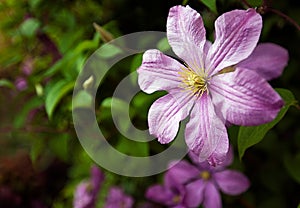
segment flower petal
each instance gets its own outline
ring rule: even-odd
[[[209,75],[215,74],[221,70],[225,68],[236,64],[248,57],[254,49],[258,41],[260,34],[262,26],[262,19],[260,15],[253,9],[249,9],[247,10],[234,10],[230,12],[225,13],[218,18],[215,23],[215,33],[216,37],[215,41],[211,47],[208,54],[206,62],[210,64],[207,66],[209,70]]]
[[[199,155],[199,162],[203,162],[213,155],[210,162],[214,162],[217,164],[221,163],[225,158],[228,151],[229,146],[227,133],[224,122],[216,115],[211,99],[205,92],[201,98],[196,101],[190,115],[190,119],[186,126],[185,136],[188,147],[197,154]]]
[[[233,124],[246,126],[249,125],[260,125],[272,121],[276,116],[283,104],[281,97],[276,93],[266,80],[253,71],[242,68],[238,68],[233,72],[217,75],[211,81],[209,87],[214,105],[219,109],[227,121]]]
[[[200,67],[204,70],[203,55],[203,48],[206,41],[206,33],[201,16],[194,10],[188,6],[175,6],[170,9],[168,18],[167,23],[167,34],[168,40],[172,48],[176,55],[182,59],[192,68],[196,69]]]
[[[95,199],[93,195],[94,194],[91,194],[89,189],[90,183],[88,182],[81,182],[77,187],[75,191],[74,196],[73,204],[74,208],[82,208],[92,206],[95,204]]]
[[[230,144],[229,147],[229,149],[224,160],[220,166],[214,167],[214,170],[222,170],[231,164],[232,164],[234,157],[234,153],[233,148]]]
[[[169,164],[170,170],[169,168],[166,174],[166,178],[165,182],[167,186],[170,186],[169,182],[167,182],[171,180],[166,180],[170,177],[172,177],[177,183],[184,184],[192,179],[197,177],[199,174],[199,170],[194,166],[185,161],[180,161],[174,165],[174,162]]]
[[[220,172],[214,173],[213,177],[221,190],[223,192],[230,195],[236,195],[240,194],[244,192],[249,188],[250,184],[250,183],[246,176],[239,172],[230,170],[226,170]]]
[[[123,190],[119,187],[115,186],[111,186],[109,190],[104,207],[105,208],[114,208],[119,207],[130,208],[132,207],[134,202],[132,197],[128,195],[125,194]],[[92,207],[94,207],[93,205]]]
[[[189,207],[197,207],[202,203],[204,196],[205,184],[207,183],[200,179],[189,183],[186,187],[186,193],[183,203]]]
[[[246,59],[238,64],[239,67],[245,68],[253,70],[260,75],[266,79],[269,80],[279,77],[282,73],[284,68],[287,64],[289,56],[287,50],[280,46],[275,44],[269,43],[264,43],[258,45],[250,56]]]
[[[232,163],[233,159],[233,150],[232,146],[229,146],[229,149],[224,159],[224,161],[217,166],[212,166],[211,164],[213,163],[209,163],[210,159],[207,160],[209,161],[199,162],[199,158],[195,153],[191,151],[188,153],[190,158],[193,162],[195,164],[196,164],[199,170],[206,170],[210,172],[214,172],[223,170]],[[209,158],[212,157],[211,155]]]
[[[200,161],[199,157],[195,152],[191,151],[190,150],[188,154],[189,156],[189,157],[194,164],[197,165],[198,169],[201,170],[210,170],[210,166],[208,162],[207,161],[201,162]]]
[[[178,131],[179,126],[179,122],[187,117],[192,107],[194,102],[193,98],[187,93],[183,91],[179,90],[173,95],[168,94],[160,98],[153,103],[149,110],[148,118],[149,132],[153,135],[157,137],[159,142],[163,144],[168,143],[174,139]]]
[[[210,182],[207,182],[205,189],[204,198],[204,202],[203,204],[205,208],[221,208],[222,206],[221,196],[220,196],[219,192],[215,186],[214,183]]]
[[[165,55],[157,50],[147,50],[144,54],[142,64],[137,71],[138,73],[138,82],[140,87],[144,92],[148,93],[152,93],[159,90],[165,90],[167,91],[174,88],[178,88],[180,84],[180,80],[178,72],[181,71],[184,66],[174,59]]]
[[[172,204],[172,200],[174,196],[174,195],[171,190],[161,185],[153,185],[148,188],[146,192],[146,198],[152,201],[166,205]]]

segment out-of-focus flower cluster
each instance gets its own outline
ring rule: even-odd
[[[81,182],[77,187],[74,194],[74,199],[73,203],[75,208],[94,208],[97,202],[99,193],[101,191],[101,187],[105,180],[104,174],[98,167],[94,166],[91,169],[91,176],[89,180]],[[121,188],[116,186],[111,186],[105,199],[104,208],[131,208],[134,202],[132,197],[126,194]]]
[[[170,164],[170,168],[166,173],[164,177],[164,185],[153,185],[147,190],[146,197],[150,200],[171,207],[178,207],[187,208],[198,207],[201,203],[206,208],[218,208],[222,207],[222,201],[219,191],[229,195],[237,195],[242,193],[248,189],[250,183],[246,176],[237,171],[226,169],[226,167],[232,163],[233,157],[232,148],[221,166],[215,167],[211,166],[207,161],[200,163],[198,157],[192,152],[189,153],[190,158],[194,164],[191,164],[186,161],[175,162]]]

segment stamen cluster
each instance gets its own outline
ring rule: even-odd
[[[207,92],[207,81],[204,75],[202,75],[202,76],[196,73],[195,71],[188,67],[187,68],[183,67],[182,66],[182,71],[178,72],[182,80],[182,84],[180,87],[192,92],[192,94],[197,96],[201,97],[206,90]]]

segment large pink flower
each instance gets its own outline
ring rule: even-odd
[[[269,43],[256,46],[259,38],[262,26],[261,16],[253,9],[243,10],[234,10],[220,16],[215,23],[215,40],[213,44],[206,40],[206,34],[201,15],[188,6],[175,6],[170,9],[167,24],[167,38],[175,54],[182,59],[182,63],[156,50],[149,50],[144,53],[142,64],[138,70],[138,81],[141,88],[144,92],[149,93],[160,90],[166,90],[168,94],[154,102],[149,111],[148,120],[150,134],[155,135],[161,143],[167,143],[173,140],[177,133],[180,121],[190,116],[189,121],[186,126],[185,137],[187,145],[199,156],[200,161],[206,160],[213,165],[219,164],[224,160],[229,147],[228,137],[225,124],[246,125],[259,125],[273,120],[284,103],[281,98],[266,81],[280,75],[288,59],[287,51],[279,46]]]

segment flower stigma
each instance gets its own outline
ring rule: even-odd
[[[189,67],[182,67],[182,71],[178,72],[182,80],[182,84],[181,87],[182,87],[186,90],[191,91],[193,95],[195,95],[199,97],[201,97],[206,90],[207,92],[207,81],[205,73],[203,71],[205,70],[202,70],[200,71],[204,73],[200,73],[203,75],[200,75],[193,70]]]
[[[209,180],[211,176],[210,172],[206,171],[202,171],[200,174],[200,177],[204,180]]]
[[[177,196],[174,196],[172,200],[174,202],[172,203],[178,204],[181,200],[181,196],[179,195],[175,195]]]

